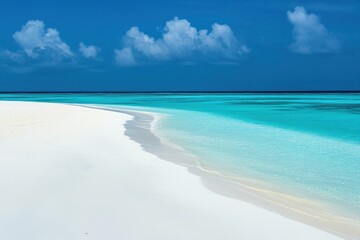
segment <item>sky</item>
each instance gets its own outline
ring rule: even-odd
[[[176,1],[172,0],[94,1],[85,1],[55,0],[49,1],[31,0],[2,0],[0,10],[0,92],[20,91],[24,92],[39,91],[239,91],[313,91],[360,90],[360,1],[356,0],[297,1],[289,0],[190,0]]]

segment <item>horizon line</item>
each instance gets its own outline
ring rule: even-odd
[[[212,93],[224,93],[222,94],[230,93],[228,94],[235,93],[360,93],[360,90],[289,90],[291,91],[285,90],[272,90],[270,91],[0,91],[0,94],[59,94],[57,93],[66,94],[85,94],[89,93],[98,94],[109,94],[113,93],[124,94],[166,94],[166,93],[173,94],[184,94],[189,93],[193,94]]]

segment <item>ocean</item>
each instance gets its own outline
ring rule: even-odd
[[[31,101],[101,105],[107,107],[136,109],[160,113],[166,116],[156,126],[155,132],[159,137],[179,146],[200,159],[200,164],[206,169],[214,169],[230,176],[238,176],[263,182],[273,189],[298,197],[311,199],[325,204],[339,213],[360,220],[360,94],[317,94],[298,94],[288,93],[276,94],[237,94],[1,94],[0,100]]]

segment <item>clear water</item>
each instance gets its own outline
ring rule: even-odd
[[[167,118],[160,123],[159,132],[162,136],[200,157],[203,165],[236,175],[270,183],[291,194],[307,197],[328,203],[360,219],[360,94],[198,94],[59,94],[55,95],[37,94],[8,94],[0,96],[0,100],[19,100],[110,105],[114,107],[128,107],[146,109],[167,114]]]

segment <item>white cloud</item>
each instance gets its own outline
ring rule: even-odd
[[[39,20],[31,20],[24,25],[20,31],[14,33],[13,36],[14,40],[22,47],[28,57],[37,58],[42,54],[47,54],[59,57],[64,57],[66,58],[74,56],[68,45],[61,40],[59,33],[56,29],[51,28],[45,29],[45,23]]]
[[[115,60],[119,65],[126,66],[133,66],[137,64],[137,63],[134,57],[131,49],[129,48],[124,48],[120,50],[116,49],[115,50]]]
[[[294,26],[293,30],[294,42],[290,45],[290,49],[294,52],[302,54],[322,53],[326,53],[335,52],[339,50],[341,46],[339,41],[333,33],[329,32],[326,28],[320,21],[317,15],[313,14],[308,14],[304,7],[297,6],[293,12],[289,11],[287,13],[288,19]]]
[[[161,38],[156,39],[140,31],[138,27],[133,27],[128,30],[124,37],[124,48],[121,50],[115,50],[115,59],[118,64],[123,65],[134,65],[138,59],[144,61],[148,60],[163,61],[194,61],[198,60],[217,61],[234,61],[241,55],[249,52],[247,46],[238,42],[231,29],[228,25],[213,24],[210,32],[207,30],[198,30],[194,27],[185,19],[179,19],[176,17],[172,20],[166,22]]]
[[[98,55],[100,51],[100,48],[97,47],[92,45],[86,46],[82,41],[79,45],[79,50],[85,58],[96,58]]]
[[[40,68],[86,68],[87,59],[91,59],[100,60],[98,56],[101,49],[92,45],[88,46],[81,42],[79,46],[79,52],[73,52],[67,44],[63,42],[58,31],[52,28],[45,28],[44,22],[39,20],[30,20],[18,31],[13,34],[13,39],[20,47],[20,49],[15,51],[6,50],[0,51],[0,65],[10,69],[14,69],[18,72],[28,72]]]

